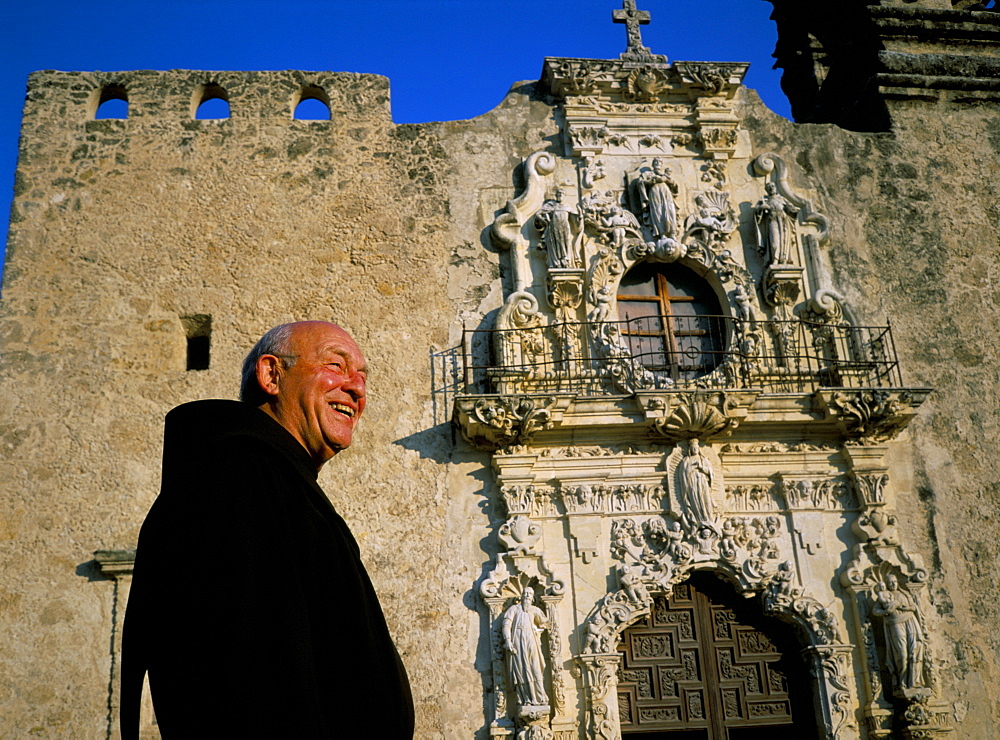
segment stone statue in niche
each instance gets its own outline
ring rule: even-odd
[[[641,172],[633,182],[635,200],[651,232],[654,241],[664,237],[673,238],[677,231],[677,212],[674,195],[678,193],[678,184],[673,180],[671,171],[659,157],[652,160],[652,169]]]
[[[509,675],[514,686],[522,714],[536,713],[549,705],[544,684],[544,665],[541,635],[548,625],[545,613],[533,604],[534,590],[526,586],[519,602],[512,605],[504,612],[502,620],[502,633],[507,654]]]
[[[926,662],[925,637],[918,615],[918,609],[914,598],[907,590],[900,588],[896,575],[889,573],[883,582],[877,583],[873,589],[871,613],[882,620],[889,667],[894,679],[896,696],[907,698],[929,695],[930,691]]]
[[[575,233],[574,222],[578,216],[572,207],[565,202],[565,191],[561,188],[556,188],[553,199],[547,200],[535,216],[534,223],[542,236],[541,248],[547,250],[547,260],[549,268],[575,268],[580,265],[575,251]]]
[[[799,210],[778,193],[775,183],[769,181],[765,186],[765,195],[753,208],[759,252],[768,260],[770,265],[785,265],[791,263],[795,239],[794,219]]]
[[[699,531],[707,528],[714,531],[717,513],[712,490],[715,476],[712,463],[701,450],[699,440],[695,438],[690,440],[687,451],[677,468],[678,495],[682,509],[682,519],[688,531]]]

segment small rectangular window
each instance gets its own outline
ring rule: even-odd
[[[211,316],[206,314],[195,314],[187,316],[182,316],[181,320],[184,327],[187,344],[186,370],[209,370],[210,358]]]

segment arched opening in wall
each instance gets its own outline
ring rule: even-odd
[[[331,116],[329,97],[321,87],[314,85],[309,85],[302,88],[295,103],[293,118],[297,120],[330,120]]]
[[[128,96],[125,88],[119,84],[108,84],[102,88],[94,103],[93,119],[128,119]]]
[[[199,86],[195,93],[195,108],[194,117],[199,120],[205,120],[226,119],[230,117],[230,109],[228,93],[224,88],[214,83],[210,83]]]
[[[618,650],[623,657],[619,673],[618,698],[622,735],[629,740],[795,740],[818,737],[812,698],[813,682],[800,653],[801,648],[790,626],[763,615],[756,601],[743,598],[727,583],[705,571],[676,586],[670,596],[657,596],[646,619],[625,629]]]
[[[725,350],[726,322],[718,296],[706,280],[690,268],[678,263],[665,264],[641,262],[628,271],[621,280],[617,300],[621,331],[628,344],[633,358],[644,367],[655,372],[665,373],[675,380],[691,380],[708,374],[722,362]]]

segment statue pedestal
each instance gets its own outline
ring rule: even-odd
[[[551,710],[549,705],[520,705],[518,711],[518,717],[527,721],[537,721],[545,718],[549,715]]]

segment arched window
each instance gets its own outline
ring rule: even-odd
[[[94,115],[94,119],[128,119],[128,99],[126,89],[120,84],[108,84],[102,88],[96,102]]]
[[[327,93],[320,87],[315,85],[304,86],[300,92],[298,101],[296,104],[293,117],[298,120],[330,120],[331,115]]]
[[[199,120],[225,119],[230,117],[230,108],[228,98],[228,92],[222,87],[214,83],[209,83],[198,87],[195,94],[196,102],[196,109],[194,117]]]
[[[709,284],[690,268],[676,263],[665,265],[643,261],[627,272],[620,283],[617,303],[622,335],[626,337],[633,357],[647,369],[667,373],[674,379],[689,380],[709,373],[721,362],[725,346],[724,320],[719,299]]]
[[[625,629],[618,650],[622,657],[618,694],[622,735],[629,740],[672,738],[679,740],[786,740],[818,737],[811,693],[813,684],[790,626],[764,616],[756,602],[741,598],[729,585],[708,573],[695,573],[690,580],[675,587],[671,595],[655,597],[648,618]]]

